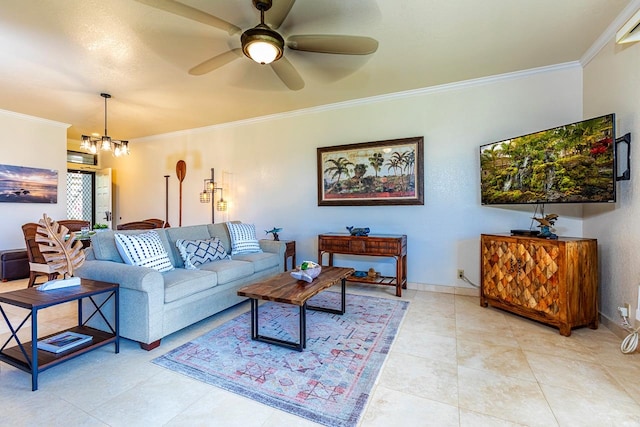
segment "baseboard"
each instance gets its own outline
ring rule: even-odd
[[[629,332],[617,322],[610,319],[604,315],[600,313],[600,323],[615,334],[617,336],[622,339],[626,338],[629,334]]]
[[[407,285],[407,289],[415,290],[420,291],[425,291],[451,294],[469,296],[478,297],[480,296],[480,292],[479,288],[467,287],[448,286],[442,285],[433,285],[418,283],[413,283],[409,282]]]

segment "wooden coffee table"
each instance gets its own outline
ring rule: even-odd
[[[290,272],[285,272],[273,277],[238,290],[237,295],[251,298],[251,339],[302,351],[306,346],[306,309],[343,315],[345,311],[346,299],[346,278],[355,272],[353,268],[333,267],[323,267],[319,276],[310,283],[291,277]],[[300,306],[299,323],[299,342],[287,341],[259,334],[259,316],[258,312],[259,300],[265,300]],[[310,298],[324,290],[333,286],[341,281],[341,309],[335,309],[308,305],[307,302]]]

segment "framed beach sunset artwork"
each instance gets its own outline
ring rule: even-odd
[[[423,137],[406,138],[317,148],[318,200],[318,206],[359,206],[382,205],[424,205],[423,186]]]
[[[58,173],[56,170],[7,165],[0,165],[0,202],[17,203],[44,203],[53,204],[57,203]]]

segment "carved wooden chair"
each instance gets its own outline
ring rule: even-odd
[[[153,229],[158,228],[155,223],[147,221],[136,221],[132,222],[126,223],[116,225],[117,230],[134,230],[149,229]]]
[[[25,240],[30,271],[28,287],[33,287],[38,276],[46,276],[48,280],[54,280],[58,275],[58,273],[52,270],[39,249],[39,245],[36,240],[37,229],[39,225],[36,223],[27,223],[22,226],[22,228]]]
[[[80,232],[82,227],[90,227],[90,222],[85,220],[69,219],[65,220],[62,220],[56,221],[58,224],[63,225],[68,228],[70,232]]]
[[[151,222],[155,224],[156,224],[156,228],[169,228],[170,226],[170,224],[161,219],[153,218],[149,218],[151,219],[145,219],[144,222]]]

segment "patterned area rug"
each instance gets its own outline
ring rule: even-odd
[[[307,310],[307,348],[302,352],[251,340],[249,311],[152,361],[157,364],[194,378],[327,426],[356,426],[408,306],[408,302],[394,299],[387,299],[347,294],[346,314],[342,315]],[[260,306],[260,333],[286,340],[298,341],[298,307],[268,302]],[[311,299],[309,304],[334,308],[339,307],[340,293],[324,292]]]

